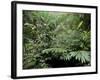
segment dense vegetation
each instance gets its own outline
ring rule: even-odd
[[[90,36],[91,31],[90,22],[90,18],[91,18],[90,14],[80,13],[69,13],[55,12],[37,11],[33,11],[23,10],[23,69],[42,68],[50,68],[65,67],[84,66],[89,66],[90,64],[91,58],[90,51],[91,49],[90,42],[91,34]]]

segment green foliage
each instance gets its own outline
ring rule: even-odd
[[[75,57],[75,59],[81,61],[81,63],[82,63],[90,62],[90,52],[88,51],[77,51],[69,53],[71,54],[71,57]]]
[[[67,13],[55,12],[37,11],[31,11],[23,10],[23,69],[42,68],[55,67],[59,67],[81,66],[79,65],[84,66],[90,65],[91,56],[90,53],[91,48],[90,45],[91,36],[90,25],[90,14],[76,13]],[[58,63],[58,61],[62,61],[62,62],[56,65],[56,63]],[[52,63],[54,60],[55,64]]]
[[[43,53],[48,53],[46,54],[51,53],[63,53],[67,52],[67,51],[61,48],[51,48],[43,50]]]

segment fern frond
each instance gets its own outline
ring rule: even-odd
[[[71,54],[71,56],[76,58],[74,59],[81,61],[81,63],[91,62],[90,61],[90,51],[74,51],[69,53]]]

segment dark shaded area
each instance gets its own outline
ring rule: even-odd
[[[74,58],[73,58],[68,61],[67,59],[67,61],[63,59],[52,58],[51,60],[47,60],[46,62],[49,66],[50,64],[50,67],[54,68],[67,67],[74,67],[85,66],[89,63],[88,62],[85,64],[81,64],[79,60],[77,60]]]

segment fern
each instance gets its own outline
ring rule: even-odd
[[[42,53],[49,54],[51,53],[52,57],[54,55],[60,55],[60,59],[62,59],[69,60],[74,57],[77,61],[78,59],[82,64],[85,63],[90,62],[90,52],[88,51],[76,51],[68,52],[67,50],[60,48],[48,48],[50,49],[46,49],[42,51]]]
[[[61,57],[59,58],[61,59],[65,59],[63,60],[69,61],[72,57],[70,53],[68,51],[67,53],[63,53]]]
[[[41,52],[43,53],[47,53],[47,54],[51,52],[54,53],[63,53],[67,52],[67,50],[60,48],[48,48],[50,49],[46,49]]]
[[[71,56],[71,57],[75,57],[75,59],[81,61],[82,65],[84,63],[90,62],[90,52],[88,51],[73,51],[75,52],[70,52]]]

